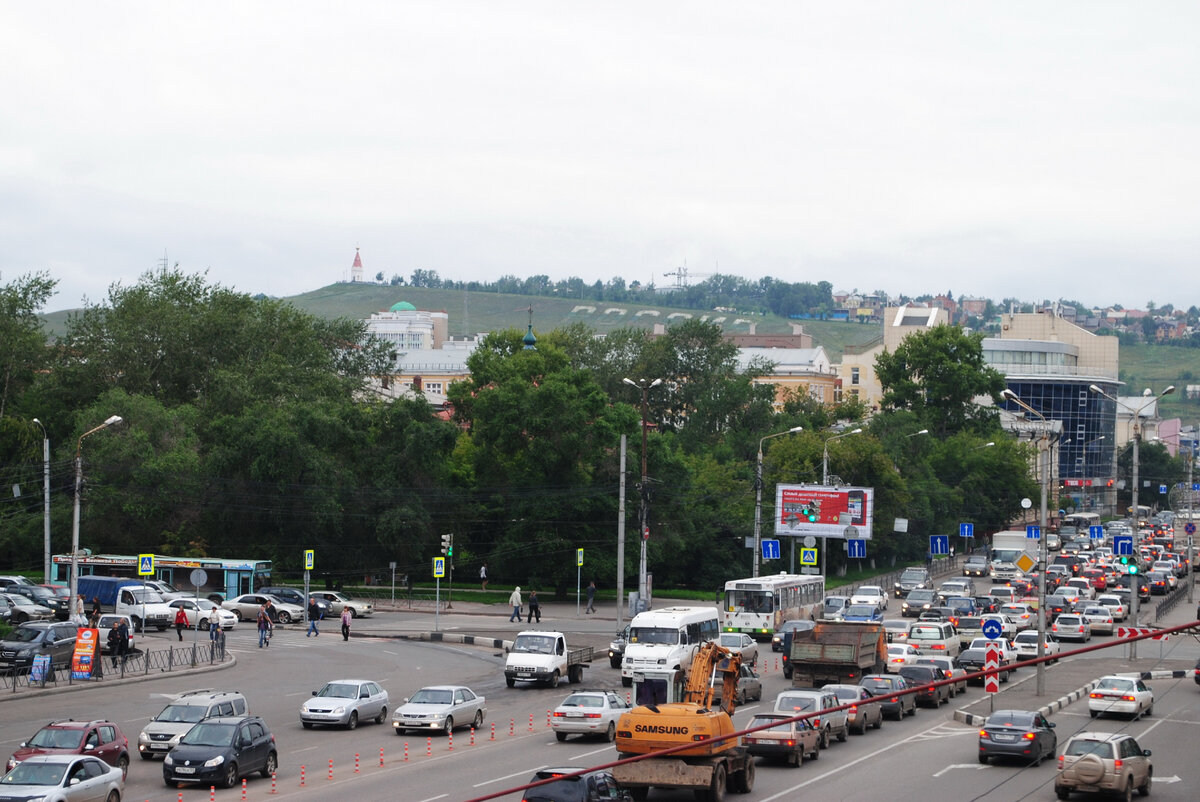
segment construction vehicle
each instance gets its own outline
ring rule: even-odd
[[[701,645],[687,671],[647,670],[636,672],[634,679],[638,706],[622,715],[617,725],[616,748],[622,759],[678,747],[686,747],[666,755],[650,757],[613,767],[613,775],[620,787],[629,790],[635,800],[645,800],[651,787],[693,789],[697,798],[718,801],[724,799],[726,789],[749,794],[754,784],[754,759],[736,736],[713,740],[736,732],[730,716],[736,704],[741,657],[711,641]],[[719,707],[713,707],[714,686],[719,681],[722,685]]]
[[[791,653],[784,667],[784,676],[792,678],[794,687],[818,688],[826,684],[858,684],[864,674],[882,673],[887,657],[886,629],[878,624],[829,621],[819,621],[811,631],[794,634],[791,640]]]

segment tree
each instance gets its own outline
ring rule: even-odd
[[[52,294],[57,283],[43,272],[19,277],[13,282],[0,286],[0,419],[4,418],[12,400],[32,384],[36,371],[46,366],[49,354],[37,311],[42,308]]]

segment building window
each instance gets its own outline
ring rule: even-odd
[[[851,367],[851,385],[860,385],[860,368],[856,367]]]

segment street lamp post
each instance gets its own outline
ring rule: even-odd
[[[754,525],[754,538],[753,577],[758,577],[760,573],[761,539],[761,522],[763,475],[763,443],[768,439],[802,431],[803,427],[797,426],[783,432],[768,435],[761,438],[758,445],[755,480],[756,494],[756,499]]]
[[[47,583],[51,582],[51,541],[50,518],[50,442],[44,425],[39,419],[35,418],[31,421],[36,424],[42,429],[43,437],[43,458],[44,468],[43,485],[44,507],[44,550],[43,581]]]
[[[826,439],[823,447],[822,470],[822,485],[827,487],[829,480],[829,474],[828,463],[829,457],[828,446],[829,442],[862,432],[864,430],[860,427],[856,427],[855,429],[832,436]],[[821,536],[821,575],[826,577],[826,565],[827,537]]]
[[[639,594],[638,598],[639,608],[646,604],[647,593],[648,498],[649,494],[647,466],[647,430],[648,408],[648,390],[662,384],[662,379],[655,379],[648,383],[644,378],[636,382],[624,377],[623,382],[641,390],[641,421],[642,433],[640,497],[639,532],[641,543],[639,567]]]
[[[70,603],[73,609],[78,592],[78,570],[80,515],[82,484],[82,458],[81,453],[83,440],[92,434],[109,427],[122,421],[121,416],[113,415],[107,419],[100,425],[83,433],[78,439],[75,457],[75,492],[73,514],[71,560],[71,573],[69,581],[70,589]]]

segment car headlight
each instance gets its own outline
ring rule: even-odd
[[[204,763],[204,767],[210,768],[218,766],[222,764],[225,759],[224,755],[219,755],[215,757],[210,759]]]
[[[171,755],[169,753],[164,759],[164,765],[169,766],[174,766],[174,761]]]
[[[342,714],[346,710],[345,706],[341,706],[334,709],[331,713],[338,715]]]

